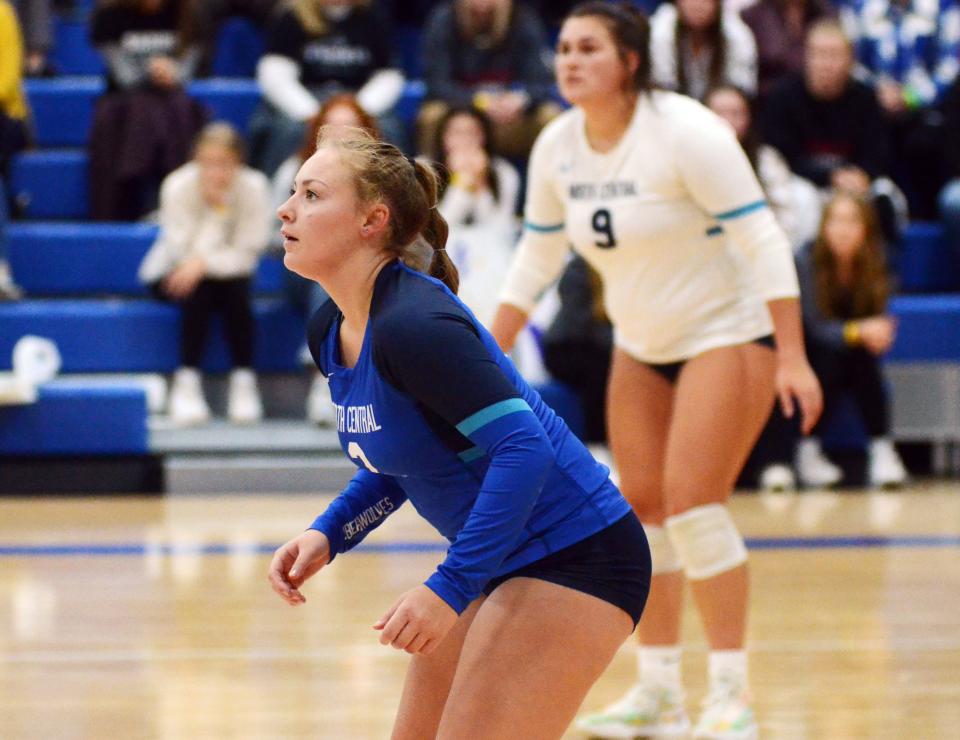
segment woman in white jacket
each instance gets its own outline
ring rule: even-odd
[[[253,423],[262,417],[262,407],[253,371],[254,329],[249,285],[261,251],[267,246],[271,222],[270,185],[263,174],[245,166],[243,140],[229,124],[213,123],[200,132],[192,160],[166,177],[160,191],[160,235],[140,266],[139,277],[159,299],[177,301],[182,306],[181,355],[169,397],[169,415],[179,426],[205,423],[211,415],[203,395],[199,367],[202,360],[211,319],[216,312],[221,315],[233,366],[228,395],[228,418],[237,423]]]
[[[752,32],[735,12],[724,11],[722,0],[676,0],[676,4],[662,3],[650,19],[650,48],[653,82],[661,87],[681,93],[702,101],[710,88],[722,84],[732,84],[753,95],[757,90],[757,57],[756,42]]]

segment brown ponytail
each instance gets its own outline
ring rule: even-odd
[[[317,148],[327,147],[336,149],[352,173],[359,198],[363,203],[384,202],[390,210],[390,221],[385,249],[411,267],[425,272],[443,282],[455,294],[459,286],[458,271],[444,251],[449,227],[437,209],[439,180],[433,167],[426,162],[409,159],[395,146],[375,138],[367,131],[357,128],[323,126],[319,131]],[[429,260],[417,258],[422,244],[433,251]]]
[[[421,237],[433,250],[429,265],[428,274],[444,283],[455,294],[459,291],[459,277],[457,269],[450,259],[445,248],[449,232],[449,226],[437,208],[439,185],[439,179],[434,168],[421,160],[412,160],[417,181],[426,196],[427,202],[432,204],[426,222],[421,231]]]

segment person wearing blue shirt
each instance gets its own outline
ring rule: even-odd
[[[301,585],[339,554],[353,548],[407,500],[451,543],[445,559],[423,584],[402,595],[376,623],[381,642],[413,654],[394,730],[393,738],[560,737],[586,694],[639,621],[650,585],[650,553],[641,525],[602,467],[520,376],[493,339],[455,294],[458,276],[444,249],[448,227],[437,209],[437,180],[433,169],[358,130],[321,131],[317,152],[300,169],[290,199],[279,208],[287,268],[320,283],[332,298],[308,323],[308,345],[320,371],[329,378],[341,447],[359,469],[348,485],[311,527],[276,551],[268,574],[274,590],[292,606],[304,603]]]

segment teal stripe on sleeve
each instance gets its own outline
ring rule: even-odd
[[[464,451],[458,454],[458,456],[463,462],[468,463],[480,458],[486,453],[480,448],[475,446]]]
[[[766,200],[760,200],[720,214],[713,215],[715,219],[722,220],[729,220],[741,217],[750,214],[767,206]]]
[[[455,426],[462,435],[467,436],[482,427],[506,415],[520,411],[532,411],[526,401],[521,398],[514,398],[495,403],[471,415]]]
[[[551,233],[559,231],[563,229],[565,225],[563,222],[555,225],[543,225],[535,224],[526,220],[524,223],[524,228],[540,233]]]

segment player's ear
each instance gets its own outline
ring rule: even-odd
[[[377,202],[370,206],[363,214],[363,220],[361,224],[361,234],[365,237],[375,237],[384,234],[389,226],[390,212],[389,208],[384,202]]]
[[[640,55],[634,51],[627,51],[624,56],[624,61],[627,73],[627,79],[628,83],[632,83],[637,74],[640,64]]]

